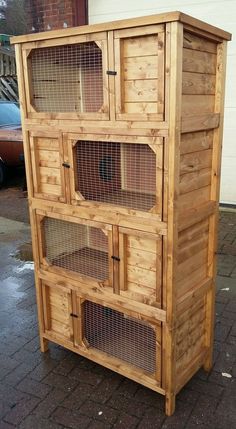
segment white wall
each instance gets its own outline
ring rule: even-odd
[[[147,15],[169,11],[179,10],[232,33],[233,33],[233,41],[228,43],[227,77],[225,108],[225,119],[223,149],[221,191],[221,201],[227,203],[236,204],[236,103],[236,35],[234,36],[236,32],[236,0],[164,0],[160,1],[156,0],[114,0],[110,1],[106,0],[89,0],[89,24]]]

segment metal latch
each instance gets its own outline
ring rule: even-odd
[[[113,260],[120,261],[120,258],[116,256],[112,255],[111,257]]]
[[[73,313],[71,313],[70,316],[75,318],[79,318],[77,317],[79,316]]]
[[[117,72],[116,71],[108,70],[106,72],[107,75],[112,75],[113,76],[117,75]]]
[[[66,168],[70,168],[70,164],[69,164],[65,162],[64,163],[63,161],[62,166]]]

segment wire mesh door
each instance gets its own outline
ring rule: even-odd
[[[108,114],[107,96],[104,90],[107,79],[105,72],[107,60],[106,43],[106,34],[104,33],[104,40],[44,47],[39,49],[33,49],[27,59],[28,78],[30,83],[30,103],[34,111],[41,113],[52,113],[57,115],[61,115],[70,112],[70,117],[73,118],[73,114],[81,117],[92,114],[95,119],[100,116],[105,120],[104,113]]]
[[[142,370],[151,375],[158,373],[156,365],[160,366],[159,355],[157,352],[157,343],[159,340],[159,335],[157,336],[158,331],[151,326],[146,322],[106,306],[86,300],[82,305],[82,314],[83,334],[88,346],[107,354],[109,356],[120,359],[124,362]]]
[[[111,257],[109,257],[109,247],[112,239],[110,227],[104,224],[104,228],[96,227],[88,223],[76,223],[50,217],[43,217],[41,224],[41,230],[43,245],[43,261],[47,263],[52,269],[60,272],[68,276],[73,275],[77,275],[101,282],[107,285],[111,285],[112,274]]]
[[[80,140],[74,145],[73,167],[75,188],[79,195],[78,199],[94,201],[144,211],[149,211],[155,206],[157,201],[156,194],[157,183],[156,166],[156,154],[148,144],[125,143],[97,141],[84,141]],[[161,180],[158,186],[161,190]]]

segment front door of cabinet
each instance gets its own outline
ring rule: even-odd
[[[44,328],[45,334],[54,340],[61,342],[66,345],[66,344],[73,345],[74,339],[73,316],[72,305],[72,291],[69,289],[59,285],[48,282],[42,282],[42,294],[43,310]]]
[[[30,43],[30,49],[23,47],[23,59],[25,74],[25,84],[29,89],[26,93],[27,110],[29,118],[34,118],[88,120],[109,120],[108,83],[108,78],[107,71],[108,67],[107,32],[99,32],[92,35],[79,35],[72,37],[67,40],[63,39],[57,39],[55,45],[49,40],[43,41],[39,50],[37,43]]]
[[[93,136],[85,134],[80,134],[70,133],[63,138],[68,151],[69,167],[68,171],[70,194],[72,204],[86,207],[94,205],[94,210],[100,209],[125,213],[130,216],[130,209],[140,212],[148,212],[155,213],[160,220],[162,209],[163,156],[163,138],[159,137],[141,137],[137,138],[117,136],[111,135],[108,142],[102,135]]]
[[[113,283],[113,272],[112,247],[112,226],[105,224],[71,217],[64,219],[56,215],[42,215],[40,211],[37,211],[38,222],[39,247],[41,268],[69,278],[73,278],[86,284],[87,283],[104,287],[111,287]]]
[[[152,121],[162,121],[164,114],[164,36],[164,25],[152,25],[154,26],[143,27],[126,30],[118,30],[114,32],[115,60],[115,70],[117,74],[115,78],[116,112],[116,120],[127,120],[142,121],[147,120]]]
[[[66,202],[66,195],[65,176],[66,172],[63,166],[64,154],[61,133],[36,133],[30,132],[30,147],[32,171],[33,189],[34,197],[55,201]]]
[[[119,256],[120,260],[119,265],[119,278],[120,294],[124,297],[150,305],[158,307],[161,307],[162,293],[162,241],[161,236],[123,228],[119,228]]]

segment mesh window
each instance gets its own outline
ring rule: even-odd
[[[106,234],[101,229],[85,225],[83,225],[51,218],[45,218],[43,222],[45,249],[45,255],[47,259],[52,265],[100,280],[106,280],[108,277],[108,239]]]
[[[126,362],[142,369],[150,373],[155,372],[156,362],[156,335],[154,330],[144,322],[130,317],[120,312],[89,301],[85,301],[83,311],[84,335],[90,346],[91,346],[114,357],[121,359]]]
[[[75,145],[76,163],[75,169],[77,189],[83,196],[87,200],[99,201],[145,211],[149,210],[155,205],[156,199],[155,195],[156,187],[156,155],[148,145],[144,144],[129,144],[123,143],[101,142],[80,141]]]
[[[38,112],[76,112],[80,113],[87,112],[99,112],[103,104],[103,87],[102,64],[102,52],[94,42],[88,43],[37,49],[31,53],[31,75],[32,83],[31,87],[32,91],[31,97],[33,100],[33,104]]]

